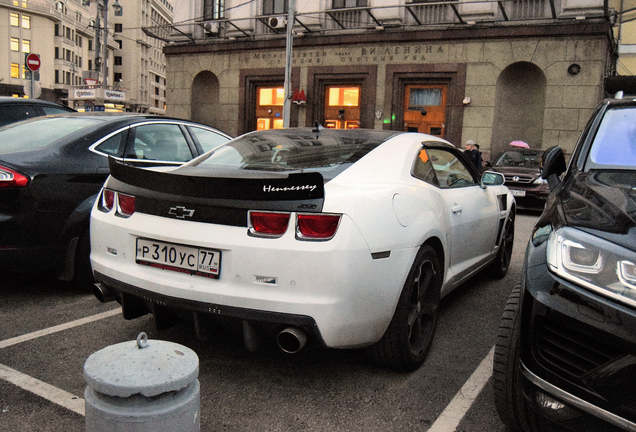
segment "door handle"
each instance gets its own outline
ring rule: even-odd
[[[462,208],[460,205],[458,205],[451,208],[451,211],[453,215],[457,215],[461,214],[463,209]]]

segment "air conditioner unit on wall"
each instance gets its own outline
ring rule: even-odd
[[[203,27],[207,35],[208,34],[218,34],[220,30],[220,23],[217,21],[209,21],[204,23]]]
[[[273,16],[268,18],[267,22],[269,27],[273,29],[281,29],[285,28],[287,24],[287,19],[283,16]]]

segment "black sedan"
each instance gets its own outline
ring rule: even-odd
[[[61,114],[76,111],[68,107],[44,100],[34,99],[26,99],[11,97],[0,97],[0,126],[1,126],[35,117],[47,115]]]
[[[143,167],[176,166],[228,141],[230,137],[222,132],[201,124],[177,119],[137,114],[91,114],[71,113],[37,118],[0,127],[0,268],[17,271],[56,270],[59,278],[81,285],[91,281],[88,228],[90,211],[96,195],[109,174],[108,156],[129,164]]]

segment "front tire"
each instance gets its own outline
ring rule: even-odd
[[[389,326],[381,340],[371,348],[371,355],[378,364],[389,367],[397,371],[413,371],[421,365],[426,357],[434,335],[438,319],[438,311],[440,299],[440,291],[443,274],[439,259],[434,249],[430,246],[424,245],[418,252],[410,270],[401,294],[393,317]]]
[[[530,431],[528,424],[528,413],[525,399],[522,393],[521,381],[520,358],[521,297],[521,290],[520,285],[515,285],[509,296],[499,326],[493,361],[493,382],[495,405],[500,418],[507,427],[513,431]]]

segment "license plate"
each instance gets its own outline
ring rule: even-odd
[[[136,247],[136,263],[146,265],[154,266],[159,268],[214,278],[219,278],[220,273],[221,251],[212,249],[170,243],[154,240],[141,238],[137,238]]]
[[[511,189],[511,192],[513,196],[520,197],[525,197],[526,195],[526,191],[524,190],[519,190]]]

